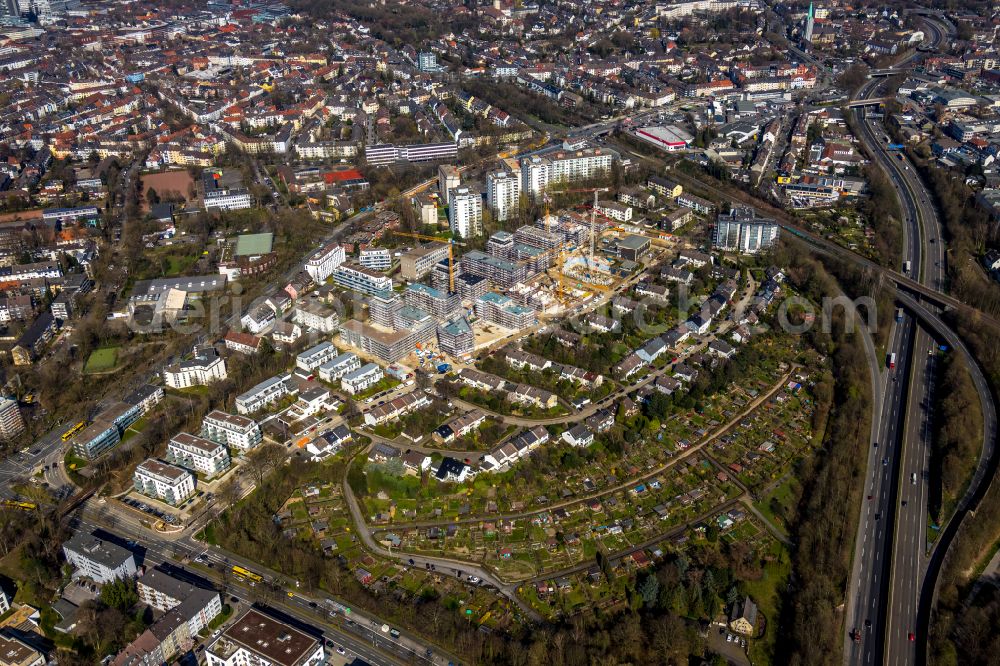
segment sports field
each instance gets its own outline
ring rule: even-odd
[[[85,373],[94,373],[107,371],[116,367],[119,347],[109,347],[95,350],[91,353],[85,365],[84,370]]]

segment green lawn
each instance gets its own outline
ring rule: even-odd
[[[85,365],[84,370],[85,373],[91,373],[102,372],[114,369],[117,364],[117,360],[119,347],[108,347],[95,350],[90,355]]]
[[[66,470],[79,470],[87,466],[88,462],[87,460],[77,455],[71,450],[66,453],[64,460],[64,465]]]
[[[749,651],[752,663],[773,663],[777,633],[777,624],[780,611],[780,591],[786,584],[790,569],[789,555],[778,542],[773,542],[771,550],[772,555],[776,555],[776,560],[765,564],[763,575],[758,581],[744,581],[742,585],[746,593],[756,602],[766,621],[765,632],[763,636],[751,642]]]

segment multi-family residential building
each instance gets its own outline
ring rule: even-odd
[[[0,399],[0,438],[7,440],[13,439],[25,431],[25,424],[17,401],[13,399],[4,397]]]
[[[622,222],[629,222],[632,220],[633,210],[631,206],[616,202],[610,201],[599,201],[596,210],[600,214],[617,221]]]
[[[475,275],[487,279],[501,289],[507,289],[525,281],[529,275],[529,270],[526,264],[496,257],[477,250],[472,250],[462,255],[460,263],[462,273]]]
[[[158,568],[152,568],[136,580],[136,586],[140,601],[162,614],[151,626],[111,662],[111,666],[154,666],[172,661],[175,656],[186,650],[222,611],[222,601],[218,592],[195,586],[172,576]]]
[[[400,277],[409,281],[414,282],[423,278],[431,271],[438,262],[448,259],[449,249],[447,245],[431,243],[413,248],[402,253],[400,257]]]
[[[250,418],[243,416],[230,414],[219,410],[215,410],[206,415],[202,423],[201,436],[240,451],[246,451],[255,447],[262,442],[262,432],[257,422]]]
[[[767,218],[758,218],[752,208],[746,207],[737,207],[727,214],[719,214],[717,220],[713,242],[714,247],[729,251],[735,251],[743,253],[755,253],[770,246],[779,236],[779,226],[775,220]]]
[[[296,305],[292,317],[294,322],[308,329],[325,334],[336,332],[340,320],[339,315],[334,307],[314,299],[307,299]]]
[[[383,379],[384,375],[381,367],[374,363],[368,363],[355,370],[349,372],[341,377],[341,386],[343,390],[350,394],[355,395],[376,384]]]
[[[140,601],[157,611],[168,612],[181,605],[193,596],[199,597],[199,605],[205,611],[201,618],[206,626],[222,609],[221,599],[217,591],[198,587],[175,577],[158,567],[152,567],[136,580],[136,589]],[[198,627],[194,633],[202,629]]]
[[[77,532],[63,544],[63,552],[68,563],[74,568],[73,578],[84,577],[103,584],[117,579],[124,579],[135,575],[137,570],[133,553],[129,550],[112,542],[103,540],[91,534]]]
[[[0,666],[44,666],[46,659],[44,654],[16,634],[12,633],[0,633]]]
[[[314,252],[305,263],[305,270],[317,284],[323,284],[333,273],[346,259],[346,254],[344,248],[338,244],[330,244]]]
[[[251,414],[260,410],[292,393],[287,376],[277,375],[261,382],[236,398],[235,404],[239,414]]]
[[[587,148],[573,151],[560,151],[544,157],[535,156],[523,158],[521,162],[521,193],[530,197],[538,197],[552,184],[588,180],[609,174],[612,166],[612,154],[599,149]]]
[[[389,270],[392,265],[392,256],[389,250],[385,248],[368,248],[360,251],[358,262],[364,267],[377,272],[384,272]]]
[[[356,354],[349,352],[345,352],[333,358],[319,367],[318,370],[319,377],[324,381],[333,383],[337,381],[345,375],[361,367],[361,363],[360,359]]]
[[[460,172],[456,166],[443,164],[438,166],[438,190],[441,201],[449,201],[451,191],[457,188],[461,185],[461,177]]]
[[[250,608],[239,618],[233,622],[216,638],[209,643],[205,651],[207,666],[320,666],[324,660],[324,650],[322,641],[292,626],[265,614],[256,608]]]
[[[404,302],[409,305],[423,310],[440,320],[447,320],[453,317],[461,308],[461,299],[457,293],[448,293],[420,283],[411,283],[404,291]]]
[[[157,386],[150,384],[144,384],[124,397],[123,402],[128,405],[138,407],[140,415],[144,415],[156,405],[160,403],[165,396],[165,391],[161,386]]]
[[[403,358],[414,351],[417,342],[424,337],[410,330],[403,329],[387,331],[353,319],[342,323],[339,329],[341,340],[350,345],[387,363],[393,363]],[[430,331],[433,335],[434,328],[432,324]]]
[[[300,353],[296,358],[296,366],[308,372],[312,372],[322,365],[333,359],[339,354],[339,350],[329,341],[324,341]]]
[[[505,221],[517,211],[520,203],[521,185],[521,179],[518,175],[505,171],[499,171],[488,174],[487,179],[487,204],[497,221]]]
[[[258,352],[261,344],[261,338],[248,333],[237,331],[228,331],[224,337],[224,341],[226,348],[239,353],[250,355]]]
[[[195,477],[189,470],[167,463],[156,460],[147,460],[137,466],[134,475],[134,486],[137,491],[149,497],[160,500],[173,506],[180,505],[195,493]]]
[[[463,238],[469,238],[482,235],[482,198],[479,193],[464,187],[459,187],[450,191],[448,216],[451,230],[456,236]]]
[[[182,432],[172,437],[168,444],[167,453],[168,462],[202,474],[209,478],[213,477],[223,472],[230,467],[231,459],[227,448],[224,444]]]
[[[333,280],[345,288],[367,294],[373,295],[391,291],[392,287],[392,280],[388,276],[356,264],[345,262],[336,269],[332,275]]]
[[[225,361],[213,348],[208,347],[197,350],[193,358],[166,367],[163,372],[166,385],[171,388],[180,389],[207,384],[228,378]]]
[[[275,310],[266,303],[261,303],[252,308],[242,316],[240,321],[242,326],[253,335],[257,335],[263,333],[275,325],[277,318],[277,314]]]
[[[456,357],[464,357],[473,353],[475,346],[475,337],[473,329],[466,317],[459,316],[438,326],[437,333],[439,348],[444,352]]]
[[[509,297],[493,292],[488,292],[476,300],[474,305],[476,316],[480,319],[513,330],[521,330],[537,323],[537,316],[534,309],[517,304]]]

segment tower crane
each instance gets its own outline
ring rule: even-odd
[[[455,293],[454,266],[454,253],[453,249],[456,244],[461,245],[461,243],[457,243],[452,239],[448,239],[416,233],[393,230],[392,233],[396,235],[410,237],[427,241],[447,244],[448,250],[449,292]]]
[[[561,190],[557,190],[558,193],[587,193],[592,192],[594,196],[593,207],[591,211],[590,238],[590,243],[588,261],[588,272],[593,270],[596,232],[596,211],[598,203],[598,194],[602,192],[608,192],[612,189],[608,187],[596,187],[594,188],[578,188]],[[546,200],[546,221],[548,224],[548,200]]]

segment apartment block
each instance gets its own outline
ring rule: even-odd
[[[463,255],[461,259],[461,269],[463,274],[470,274],[483,277],[502,289],[506,289],[525,281],[528,277],[529,271],[526,265],[495,257],[477,250],[472,250]]]
[[[407,286],[404,292],[404,302],[408,305],[421,309],[438,319],[449,320],[461,309],[461,301],[459,295],[455,293],[448,293],[420,283],[414,283]]]
[[[391,291],[392,287],[392,280],[387,276],[357,264],[346,262],[337,268],[332,275],[333,280],[345,288],[362,293],[373,295]]]
[[[374,363],[368,363],[355,370],[354,370],[342,376],[341,381],[341,386],[343,390],[350,394],[355,395],[376,384],[383,379],[384,375],[381,367]]]
[[[255,447],[262,442],[262,432],[257,422],[250,418],[243,416],[230,414],[216,409],[210,413],[202,421],[201,436],[234,449],[246,451]]]
[[[476,315],[479,319],[513,330],[520,330],[531,326],[537,323],[537,315],[534,309],[517,304],[509,297],[493,292],[488,292],[476,300],[474,307]]]
[[[466,318],[462,316],[446,322],[438,327],[437,336],[439,347],[442,351],[456,357],[464,357],[469,355],[474,351],[475,343],[474,331]]]
[[[206,666],[320,666],[324,661],[324,651],[322,641],[290,625],[276,619],[255,608],[251,608],[229,626],[216,638],[210,642],[205,650]]]
[[[305,299],[301,304],[297,304],[292,316],[293,322],[306,328],[320,333],[327,334],[335,332],[340,320],[339,315],[335,308],[331,306],[314,299]]]
[[[277,375],[258,384],[246,392],[237,397],[235,401],[236,407],[239,414],[251,414],[260,410],[292,393],[287,377],[283,375]]]
[[[198,351],[192,359],[173,364],[164,369],[164,381],[168,387],[179,389],[209,384],[215,381],[226,379],[228,375],[225,361],[213,348],[207,348]]]
[[[17,401],[9,398],[2,398],[0,401],[0,438],[7,440],[13,439],[25,431],[25,424]]]
[[[133,553],[127,549],[109,541],[105,541],[91,534],[77,532],[63,544],[63,552],[67,561],[74,569],[73,578],[85,577],[102,584],[116,579],[134,576],[137,571]]]
[[[336,357],[339,353],[338,349],[329,341],[324,341],[315,346],[300,353],[296,358],[296,366],[299,368],[308,372],[312,372],[322,365]]]
[[[337,244],[330,244],[318,250],[310,256],[305,263],[304,269],[317,284],[323,284],[346,259],[346,254],[344,248]]]
[[[195,477],[189,470],[156,460],[147,460],[137,466],[134,475],[134,486],[137,491],[149,497],[160,500],[173,506],[179,505],[195,493]]]
[[[539,197],[551,184],[568,183],[596,178],[610,173],[612,165],[612,154],[598,149],[582,149],[574,151],[561,151],[542,157],[536,156],[521,159],[521,192],[528,197]]]
[[[451,190],[449,201],[449,223],[452,233],[462,238],[469,238],[482,235],[482,197],[478,192],[472,191],[468,188],[461,187]]]
[[[516,213],[520,205],[521,181],[520,176],[504,171],[499,171],[488,174],[486,191],[487,197],[487,205],[497,221],[505,221]]]
[[[445,165],[443,164],[438,166],[438,190],[441,201],[448,201],[450,197],[450,192],[460,186],[461,182],[461,177],[458,168],[452,165]]]
[[[333,383],[337,381],[345,375],[361,367],[361,363],[360,359],[356,354],[349,352],[345,352],[333,358],[318,368],[318,374],[322,380]]]
[[[418,335],[412,331],[404,329],[391,331],[386,331],[361,322],[356,320],[349,320],[342,323],[339,330],[341,338],[344,342],[387,363],[393,363],[403,358],[415,350]]]
[[[752,254],[768,247],[775,242],[779,234],[779,227],[775,220],[767,218],[757,218],[754,209],[747,207],[734,208],[729,214],[718,214],[713,241],[713,246],[725,250]]]
[[[186,650],[222,611],[222,601],[218,592],[193,585],[169,575],[159,568],[153,568],[137,579],[136,584],[140,601],[163,613],[152,626],[131,644],[112,662],[112,666],[152,666],[173,661],[174,657]]]
[[[400,259],[400,276],[405,280],[415,282],[423,278],[430,273],[436,263],[448,260],[448,246],[444,244],[429,244],[420,246],[402,253]]]
[[[369,320],[374,324],[391,329],[394,325],[396,314],[403,305],[402,301],[397,294],[390,292],[371,296],[368,300],[369,310]]]
[[[182,432],[172,437],[168,444],[167,453],[167,461],[211,478],[225,471],[230,467],[231,461],[227,447],[223,444],[187,433]]]
[[[392,263],[392,256],[389,250],[384,248],[368,248],[360,251],[358,262],[364,267],[377,272],[384,272],[390,270]]]

